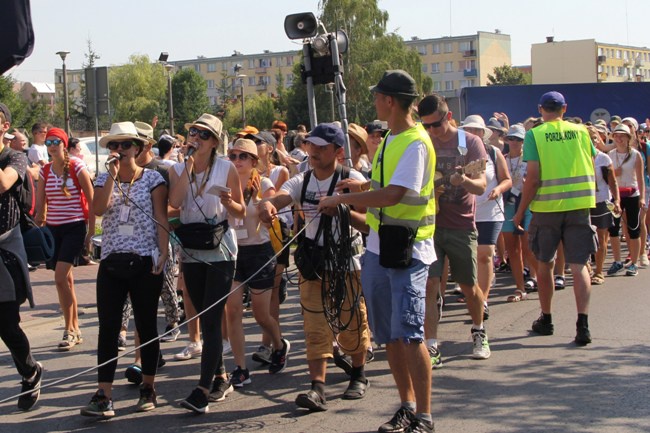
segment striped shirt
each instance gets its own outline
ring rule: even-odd
[[[87,170],[85,164],[77,158],[70,158],[70,172],[66,182],[67,188],[70,196],[66,196],[61,189],[63,178],[58,176],[52,169],[52,165],[50,164],[49,174],[45,184],[45,191],[47,206],[46,224],[55,226],[85,220],[83,210],[81,204],[81,194],[84,194],[75,184],[72,178],[72,170],[76,174],[77,180],[82,171]],[[45,174],[44,168],[40,168],[39,181],[43,181]]]

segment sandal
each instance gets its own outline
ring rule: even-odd
[[[594,274],[591,279],[591,284],[594,285],[600,285],[604,284],[605,280],[603,275],[601,274]]]
[[[565,289],[565,279],[564,277],[560,275],[556,275],[554,278],[555,288],[556,291]]]
[[[528,299],[527,298],[528,294],[524,291],[520,290],[515,290],[514,294],[509,296],[508,295],[507,302],[511,303],[518,302]]]
[[[538,291],[538,287],[536,279],[531,277],[531,278],[526,279],[524,286],[527,293],[536,292]]]

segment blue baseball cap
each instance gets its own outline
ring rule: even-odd
[[[560,93],[556,91],[552,91],[544,94],[541,96],[539,103],[540,106],[554,107],[566,105],[565,97]]]
[[[345,141],[345,137],[341,128],[333,123],[321,123],[313,129],[305,139],[308,142],[318,146],[326,146],[331,143],[343,148]]]

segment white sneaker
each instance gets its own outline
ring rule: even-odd
[[[171,331],[170,333],[161,338],[162,343],[163,342],[173,342],[177,340],[181,333],[181,331],[176,325]],[[167,332],[170,330],[168,329],[165,331]]]
[[[195,357],[199,357],[202,353],[202,342],[191,342],[183,351],[179,353],[174,355],[174,359],[179,360],[187,360],[191,359]]]
[[[650,264],[650,260],[649,260],[647,255],[645,254],[641,254],[640,260],[639,263],[639,267],[643,268],[647,268]]]
[[[472,357],[475,359],[488,359],[491,354],[486,331],[483,329],[481,330],[472,330],[473,348],[473,353]]]
[[[232,348],[230,342],[227,340],[223,340],[222,343],[223,351],[222,349],[222,354],[225,355],[232,353]]]

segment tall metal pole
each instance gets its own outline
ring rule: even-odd
[[[330,94],[331,114],[331,122],[334,122],[336,119],[335,115],[334,94],[334,88],[335,84],[333,83],[328,83],[326,86],[326,92]]]
[[[68,94],[67,75],[67,71],[65,62],[66,56],[70,52],[60,51],[55,54],[60,56],[62,60],[63,87],[64,99],[64,109],[65,127],[65,131],[70,137],[70,122],[69,107]]]
[[[310,53],[311,47],[308,39],[303,42],[303,55],[306,78],[307,97],[310,122],[310,129],[313,130],[317,124],[317,118],[315,98],[313,79],[312,74]]]
[[[172,85],[172,74],[171,72],[174,66],[168,63],[164,65],[167,72],[168,86],[168,104],[169,114],[170,126],[170,130],[172,137],[174,134],[174,115],[173,108]]]
[[[246,115],[245,108],[244,81],[244,76],[240,76],[240,86],[241,102],[242,122],[243,125],[242,128],[246,128]]]

